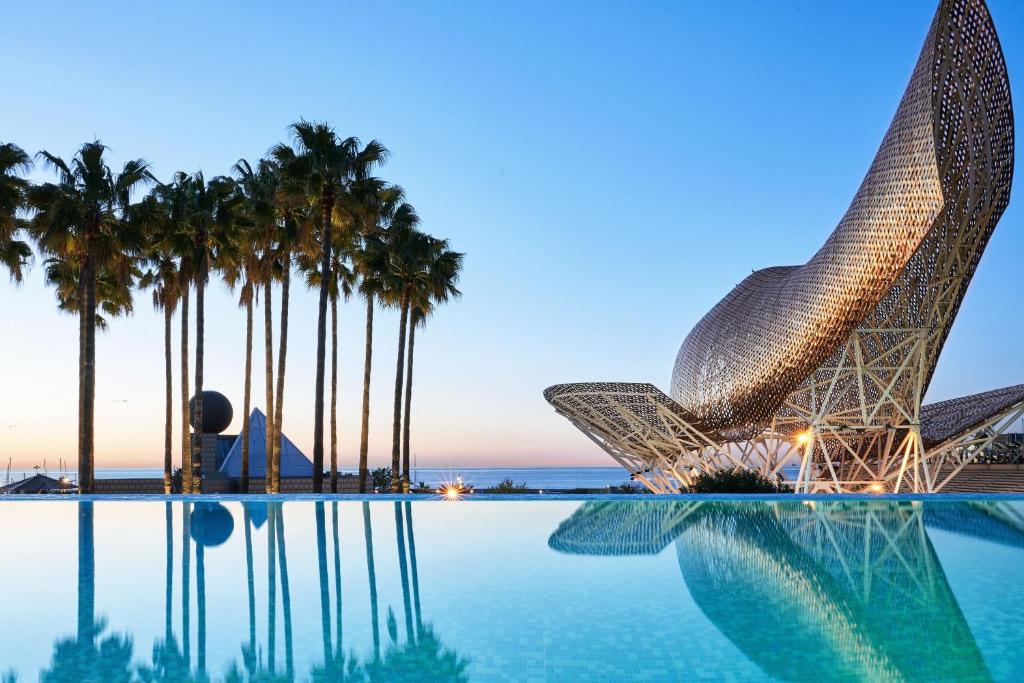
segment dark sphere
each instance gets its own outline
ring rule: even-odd
[[[196,504],[191,514],[190,527],[191,536],[199,544],[205,547],[212,547],[220,545],[227,541],[233,530],[234,522],[231,514],[221,503],[213,503],[201,502]]]
[[[223,432],[231,423],[233,416],[233,411],[230,401],[222,394],[215,391],[203,390],[203,398],[202,433],[214,434]],[[189,401],[190,423],[196,429],[195,414],[195,396]]]

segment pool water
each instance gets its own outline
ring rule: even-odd
[[[1024,681],[1024,499],[839,501],[831,499],[742,502],[644,497],[614,499],[343,501],[289,499],[158,501],[0,500],[0,681],[538,681],[705,680],[762,681]]]

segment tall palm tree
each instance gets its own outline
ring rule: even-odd
[[[194,241],[196,271],[194,284],[196,289],[195,399],[191,417],[194,426],[192,450],[194,455],[202,450],[203,397],[205,326],[205,290],[211,266],[233,249],[233,234],[242,199],[233,180],[227,177],[216,177],[207,182],[200,171],[192,177],[190,200],[189,225]],[[201,492],[202,470],[196,471],[193,465],[193,476],[185,492]]]
[[[413,227],[405,226],[394,226],[387,234],[388,267],[384,277],[384,287],[385,301],[399,309],[399,332],[393,408],[393,434],[391,476],[392,492],[398,493],[408,482],[403,479],[401,470],[401,445],[402,399],[408,317],[413,289],[425,287],[429,277],[428,263],[430,256],[431,238]]]
[[[447,240],[431,238],[427,268],[427,276],[425,280],[417,280],[410,294],[408,306],[410,310],[407,353],[404,411],[402,430],[402,467],[403,477],[406,487],[410,482],[410,431],[414,349],[416,328],[425,326],[427,320],[434,310],[436,304],[445,303],[452,298],[459,298],[462,294],[456,286],[460,276],[465,255],[449,249]]]
[[[359,140],[353,137],[341,139],[328,124],[299,121],[290,127],[295,145],[294,149],[280,144],[272,151],[277,159],[287,159],[286,174],[302,183],[308,202],[318,208],[321,272],[328,273],[331,265],[332,229],[337,199],[344,192],[353,178],[386,159],[387,150],[375,141],[371,141],[363,150],[359,149]],[[314,492],[322,492],[324,451],[323,434],[325,360],[326,352],[326,322],[329,287],[328,278],[321,278],[318,309],[314,423],[313,484]]]
[[[172,319],[181,297],[181,280],[176,255],[181,249],[180,241],[175,233],[169,206],[160,201],[161,195],[157,189],[141,203],[133,218],[140,223],[145,239],[144,258],[149,267],[139,282],[141,287],[152,288],[152,298],[154,309],[162,311],[164,319],[165,396],[164,469],[164,494],[172,493],[173,395],[173,368],[171,347],[172,333]]]
[[[160,207],[159,216],[164,224],[162,229],[164,246],[176,263],[177,271],[176,290],[181,309],[180,332],[180,388],[179,403],[181,418],[181,447],[182,493],[189,493],[193,479],[191,438],[189,412],[190,389],[189,370],[189,325],[190,291],[195,274],[195,252],[191,226],[192,197],[192,186],[195,180],[188,174],[180,171],[175,173],[170,182],[158,184],[154,189],[152,195]]]
[[[32,255],[29,244],[14,237],[26,225],[18,214],[25,208],[29,183],[23,176],[32,168],[31,158],[19,147],[10,143],[0,143],[0,265],[7,269],[12,280],[19,284],[22,280],[24,268],[30,261]]]
[[[276,243],[274,267],[281,283],[280,328],[276,386],[274,401],[273,432],[271,448],[267,455],[269,459],[268,468],[272,475],[274,492],[280,491],[280,464],[281,454],[284,392],[288,343],[289,297],[292,270],[295,254],[309,253],[312,239],[312,213],[306,200],[302,178],[280,173],[274,201],[277,220]],[[293,150],[289,147],[279,145],[274,151],[276,163],[281,168],[289,168],[295,159]]]
[[[97,274],[105,268],[115,271],[127,282],[132,264],[131,256],[141,250],[141,239],[125,220],[133,191],[152,179],[147,163],[140,159],[127,162],[119,173],[112,172],[104,157],[106,147],[98,141],[82,145],[69,163],[45,150],[39,155],[47,169],[56,173],[57,180],[32,187],[27,196],[36,212],[31,221],[31,230],[43,252],[73,265],[77,270],[79,287],[80,347],[79,489],[85,494],[93,491],[94,466],[95,360],[95,341],[97,302]]]
[[[276,225],[275,197],[278,184],[277,169],[271,161],[260,160],[255,169],[243,158],[233,168],[238,185],[244,199],[242,209],[245,220],[240,225],[238,236],[239,252],[238,277],[241,281],[240,303],[246,308],[246,352],[242,435],[241,491],[249,493],[249,470],[250,446],[248,436],[250,428],[253,308],[257,285],[263,284],[268,298],[270,289],[269,266],[269,254],[272,250]],[[270,453],[273,440],[273,383],[272,316],[268,301],[265,297],[265,332],[267,416],[267,453]],[[272,478],[267,476],[267,486]]]
[[[359,493],[366,493],[368,474],[368,451],[369,407],[375,302],[383,292],[384,287],[383,278],[387,270],[387,246],[383,238],[386,228],[406,225],[413,226],[419,221],[415,211],[405,200],[404,190],[400,186],[387,184],[376,177],[358,178],[352,185],[348,194],[351,209],[356,217],[359,230],[360,243],[353,256],[355,271],[359,279],[359,290],[366,303],[365,344],[359,458]]]
[[[330,269],[329,292],[331,319],[331,395],[330,418],[330,491],[335,494],[338,490],[338,436],[337,413],[338,383],[338,299],[349,300],[356,279],[350,262],[356,247],[356,236],[351,219],[346,218],[341,221],[341,229],[334,232],[334,244],[332,250],[332,264]],[[319,255],[309,249],[298,255],[297,264],[299,271],[304,273],[307,286],[311,288],[319,288],[321,273]]]

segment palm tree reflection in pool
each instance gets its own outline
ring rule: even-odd
[[[50,666],[40,673],[43,683],[65,683],[72,681],[166,683],[187,683],[208,681],[206,552],[227,542],[235,523],[231,512],[218,502],[165,503],[164,627],[147,664],[132,664],[133,642],[128,634],[105,634],[105,621],[95,617],[95,559],[93,502],[78,503],[78,577],[77,634],[56,640]],[[469,660],[444,645],[432,626],[421,616],[420,587],[411,502],[393,503],[403,626],[401,636],[395,609],[387,605],[387,643],[381,643],[377,568],[374,557],[372,507],[364,501],[362,508],[373,649],[362,662],[355,652],[343,651],[340,511],[347,508],[331,502],[330,535],[324,502],[313,505],[315,515],[323,655],[322,662],[311,667],[307,679],[318,683],[329,681],[467,681]],[[241,663],[232,661],[221,679],[229,683],[307,680],[297,672],[293,655],[292,609],[283,503],[244,502],[242,508],[249,631],[241,647]],[[267,561],[266,648],[261,650],[257,633],[254,552],[254,532],[266,524]],[[180,565],[180,636],[174,633],[175,565]],[[283,615],[284,667],[276,660],[279,604]],[[180,506],[180,545],[174,543],[175,506]],[[195,605],[191,581],[195,571]],[[196,617],[196,631],[192,630],[192,617]],[[3,675],[15,681],[15,672]]]
[[[54,645],[50,666],[41,672],[39,680],[43,683],[66,683],[70,681],[118,683],[132,681],[131,662],[134,644],[129,636],[121,634],[102,635],[106,627],[104,619],[97,620],[95,614],[95,571],[94,514],[92,502],[79,502],[78,507],[78,574],[77,635],[58,639]]]

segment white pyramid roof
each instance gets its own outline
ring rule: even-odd
[[[249,477],[259,478],[266,476],[266,417],[259,408],[254,408],[250,414],[249,425]],[[282,433],[281,440],[281,477],[311,477],[313,470],[313,463]],[[239,434],[225,457],[219,471],[226,476],[236,478],[241,476],[242,445],[244,434]]]

